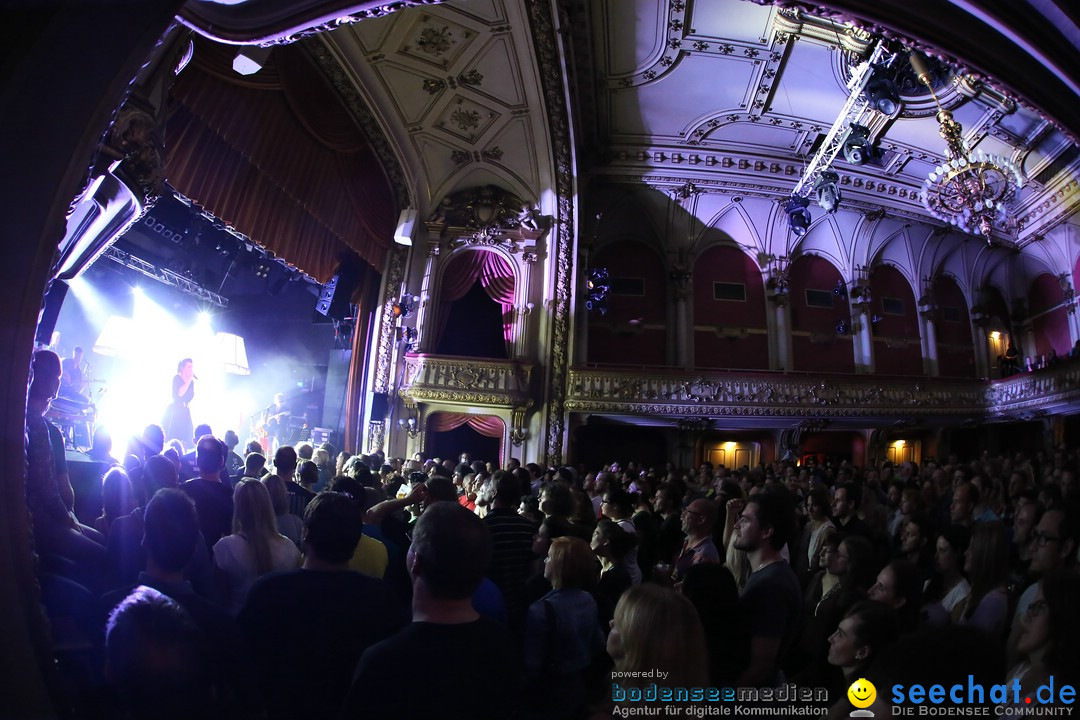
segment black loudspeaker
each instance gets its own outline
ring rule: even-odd
[[[52,282],[46,294],[35,337],[36,344],[43,346],[51,345],[52,337],[59,314],[68,290],[68,283],[57,280]]]
[[[369,421],[376,422],[385,420],[389,413],[389,396],[387,393],[377,392],[371,394],[371,413]]]
[[[360,281],[360,270],[355,263],[342,263],[339,267],[333,278],[324,285],[316,305],[316,313],[337,320],[343,320],[349,317],[351,298]]]

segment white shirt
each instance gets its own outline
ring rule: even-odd
[[[230,600],[228,610],[234,617],[243,606],[250,588],[259,577],[256,568],[254,554],[246,538],[236,533],[222,538],[213,546],[213,556],[215,565],[227,576],[230,590]],[[270,542],[271,554],[271,572],[292,570],[300,566],[301,556],[295,544],[283,536],[279,535]]]

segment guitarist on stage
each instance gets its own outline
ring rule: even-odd
[[[286,400],[286,396],[282,393],[277,393],[274,397],[273,403],[264,410],[260,425],[261,431],[266,434],[269,445],[267,452],[272,455],[280,445],[284,444],[284,440],[288,425],[288,419],[292,414]]]

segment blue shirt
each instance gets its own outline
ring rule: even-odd
[[[597,606],[591,594],[583,590],[553,590],[528,608],[524,645],[524,662],[526,678],[536,677],[545,668],[551,673],[556,675],[579,671],[589,666],[593,658],[604,649],[605,640],[599,626]],[[551,603],[556,620],[555,637],[551,639],[545,603]],[[547,655],[550,646],[554,655],[548,662]]]

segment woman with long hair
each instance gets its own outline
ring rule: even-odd
[[[926,607],[928,625],[939,625],[959,621],[966,606],[965,602],[972,588],[963,574],[964,556],[971,538],[967,529],[958,525],[952,525],[945,528],[938,534],[935,547],[935,563],[937,571],[926,590],[926,596],[930,602]]]
[[[303,522],[300,517],[291,513],[287,487],[285,481],[275,474],[269,474],[262,477],[261,481],[267,488],[275,516],[278,531],[300,548],[303,530]]]
[[[527,688],[525,699],[526,716],[553,720],[578,717],[584,711],[587,685],[586,676],[595,659],[602,651],[604,643],[598,619],[597,605],[590,591],[595,588],[597,576],[597,561],[588,543],[578,537],[560,537],[551,541],[545,564],[544,574],[551,584],[552,590],[528,608],[524,639],[524,663]]]
[[[975,524],[971,536],[971,541],[965,554],[965,569],[971,589],[960,622],[978,627],[996,636],[1002,636],[1005,631],[1008,615],[1009,545],[1004,525],[1000,522],[980,522]]]
[[[616,665],[612,681],[623,689],[648,684],[664,673],[663,686],[673,688],[707,687],[709,683],[708,663],[702,623],[696,609],[691,601],[676,591],[653,584],[632,586],[622,597],[617,605],[606,649]]]
[[[239,612],[251,587],[258,578],[269,572],[290,570],[299,566],[301,559],[299,551],[293,543],[278,532],[273,508],[267,488],[259,480],[243,479],[234,490],[233,534],[221,538],[213,547],[214,564],[217,569],[223,604],[233,615]]]

